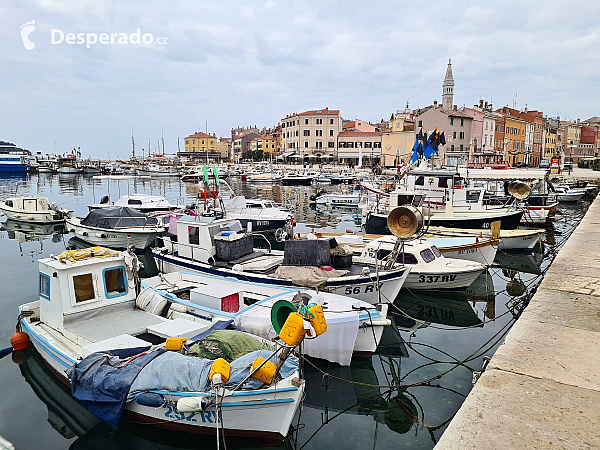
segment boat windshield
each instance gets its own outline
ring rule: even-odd
[[[431,249],[437,258],[441,257],[442,255],[439,249],[434,245],[432,245]]]

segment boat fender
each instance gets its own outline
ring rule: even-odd
[[[139,294],[136,300],[136,304],[138,308],[143,310],[151,314],[160,315],[164,309],[168,301],[167,299],[163,297],[156,291],[152,287],[147,287]]]
[[[293,347],[299,344],[303,339],[307,331],[304,324],[303,316],[296,312],[291,312],[293,313],[289,314],[278,336],[288,345]]]
[[[27,333],[19,331],[16,331],[12,336],[10,340],[11,345],[13,349],[18,351],[27,349],[29,345],[29,337]]]
[[[166,341],[166,350],[171,351],[180,351],[187,340],[187,338],[183,337],[169,337]]]
[[[212,363],[209,374],[209,379],[213,385],[221,385],[227,382],[229,378],[231,369],[229,364],[226,360],[222,358],[218,358]]]
[[[34,216],[33,215],[29,215],[28,214],[27,219],[32,220],[34,219]]]
[[[177,410],[182,413],[200,412],[203,411],[211,405],[211,401],[206,398],[202,397],[186,397],[180,398],[177,402]]]
[[[259,357],[257,357],[252,364],[251,372],[253,371],[252,377],[268,385],[271,384],[276,373],[277,369],[276,365],[269,361],[263,363],[266,359]],[[254,370],[261,365],[256,371]]]
[[[242,264],[234,264],[236,265],[232,266],[232,270],[238,272],[242,272],[244,271],[243,266]]]
[[[157,393],[146,392],[142,392],[136,396],[136,401],[139,405],[153,407],[155,408],[160,407],[166,402],[163,396]]]
[[[176,312],[185,313],[189,312],[188,311],[188,308],[184,305],[177,303],[172,303],[170,307],[170,309]]]

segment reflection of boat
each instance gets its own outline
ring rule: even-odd
[[[477,306],[473,306],[464,295],[449,296],[445,294],[444,296],[437,296],[432,293],[425,293],[419,292],[418,298],[408,293],[401,292],[394,302],[395,305],[412,318],[427,322],[460,327],[483,325],[485,312]],[[399,313],[395,313],[395,316],[402,315]]]
[[[43,224],[28,223],[20,222],[9,219],[2,224],[1,229],[5,231],[14,232],[20,232],[32,235],[41,236],[64,234],[66,231],[65,227],[63,223]]]
[[[495,297],[495,293],[493,279],[491,274],[486,270],[478,276],[475,280],[464,292],[466,299],[474,301],[492,301]]]
[[[537,274],[542,274],[541,267],[544,257],[543,252],[537,252],[525,253],[521,252],[517,253],[512,252],[498,252],[494,261],[494,265],[500,267],[526,273]]]
[[[85,434],[88,430],[101,423],[99,419],[82,407],[71,395],[70,389],[64,384],[59,382],[46,365],[42,358],[34,347],[30,347],[28,360],[19,366],[22,375],[32,388],[39,399],[48,407],[48,423],[63,436],[68,439]]]

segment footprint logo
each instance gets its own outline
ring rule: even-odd
[[[29,36],[35,29],[35,20],[31,20],[31,21],[26,23],[21,26],[21,35],[24,46],[26,50],[31,50],[35,48],[35,43],[29,40]]]

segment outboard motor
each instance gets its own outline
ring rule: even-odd
[[[52,203],[51,205],[50,203],[50,209],[54,211],[59,216],[62,218],[69,218],[71,213],[71,211],[67,209],[63,208],[63,207],[56,203]]]
[[[109,197],[106,195],[102,197],[100,201],[100,204],[108,204],[109,202]]]

